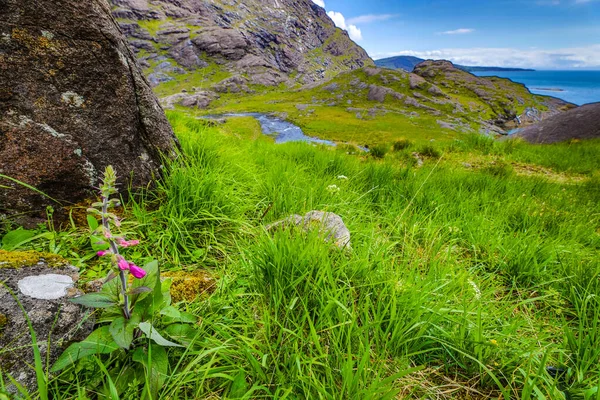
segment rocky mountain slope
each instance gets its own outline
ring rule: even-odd
[[[574,140],[596,139],[600,138],[600,103],[594,103],[579,107],[561,114],[551,117],[546,120],[534,125],[525,128],[516,133],[514,137],[519,137],[531,143],[553,143],[576,139]]]
[[[113,7],[112,12],[126,35],[153,86],[168,83],[162,94],[177,93],[181,88],[195,86],[221,93],[245,91],[251,91],[253,86],[269,86],[303,84],[318,81],[344,71],[372,65],[372,61],[364,50],[350,40],[346,32],[337,28],[323,9],[309,0],[111,0]]]

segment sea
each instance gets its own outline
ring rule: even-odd
[[[522,83],[533,93],[543,95],[557,97],[577,105],[581,105],[589,103],[600,102],[600,71],[560,71],[541,70],[537,71],[491,71],[473,72],[478,76],[498,76],[504,78],[508,78],[515,82]]]

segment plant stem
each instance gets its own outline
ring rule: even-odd
[[[127,293],[127,286],[126,277],[124,271],[120,271],[120,276],[121,282],[123,289],[124,304],[123,308],[124,316],[126,319],[130,319],[129,301]]]
[[[122,288],[122,294],[124,299],[123,312],[125,318],[130,319],[129,301],[127,293],[127,282],[126,277],[124,271],[120,270],[120,277]],[[106,231],[110,233],[110,226],[108,220],[106,216],[108,212],[108,207],[109,201],[108,196],[102,196],[102,224]],[[112,238],[107,238],[110,248],[113,254],[118,257],[119,255],[118,247],[115,242]]]

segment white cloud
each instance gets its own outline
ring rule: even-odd
[[[459,29],[441,32],[441,34],[446,35],[468,34],[475,31],[475,29],[467,28],[461,28]]]
[[[379,21],[385,21],[394,18],[398,16],[397,14],[370,14],[366,15],[363,15],[356,17],[348,19],[347,24],[365,24],[374,22]]]
[[[345,18],[342,13],[334,11],[328,11],[327,14],[333,21],[336,26],[342,29],[347,31],[349,35],[352,40],[359,41],[363,39],[361,30],[356,26],[352,24],[347,24]]]
[[[324,0],[312,0],[313,2],[314,3],[318,5],[323,8],[325,8],[325,4]]]
[[[554,69],[588,68],[600,68],[600,44],[590,45],[591,46],[545,50],[541,49],[485,48],[442,49],[430,51],[403,51],[395,53],[372,54],[373,58],[379,58],[403,55],[407,55],[427,59],[445,59],[457,64],[475,66],[487,66],[510,67]]]

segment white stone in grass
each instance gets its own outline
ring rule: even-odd
[[[35,299],[48,300],[55,300],[67,295],[69,288],[73,287],[74,282],[71,276],[55,274],[46,274],[42,275],[28,276],[18,281],[18,287],[22,294]]]

